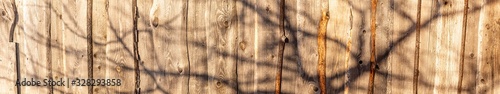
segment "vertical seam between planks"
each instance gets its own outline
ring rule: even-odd
[[[138,40],[139,33],[137,27],[138,14],[137,7],[137,0],[132,0],[132,4],[133,18],[133,34],[134,43],[133,41],[134,53],[134,59],[135,77],[135,87],[134,91],[136,94],[140,94],[140,78],[139,67],[140,57],[138,49],[138,45],[139,39]]]
[[[186,51],[188,67],[187,72],[188,70],[187,75],[187,85],[186,83],[187,89],[187,94],[191,93],[189,92],[190,90],[189,91],[190,80],[188,80],[192,77],[190,77],[191,73],[191,68],[190,68],[191,63],[189,53],[189,48],[188,44],[189,46],[188,30],[189,26],[188,28],[188,24],[187,20],[188,22],[189,4],[189,0],[185,0],[185,7],[184,5],[185,10],[183,10],[184,14],[184,18],[183,20],[185,27],[184,29],[186,34],[185,35],[185,39]]]
[[[371,28],[371,55],[370,62],[371,64],[370,69],[370,73],[368,90],[368,94],[373,94],[374,90],[374,80],[376,63],[375,59],[376,53],[375,45],[376,29],[376,9],[378,0],[372,0],[371,3],[371,24],[370,22]]]
[[[88,75],[89,79],[93,79],[93,46],[92,29],[92,8],[93,10],[92,6],[93,0],[87,0],[87,50],[88,68]],[[88,92],[89,94],[93,94],[92,90],[93,88],[93,86],[89,86],[88,88]]]
[[[17,24],[19,19],[18,14],[16,2],[15,0],[11,0],[14,14],[14,20],[12,24],[11,23],[10,33],[9,42],[13,42],[14,38],[14,34],[15,28]]]
[[[286,41],[287,43],[287,39],[285,35],[284,25],[285,13],[285,7],[286,9],[285,2],[287,0],[281,0],[280,3],[281,7],[280,12],[281,14],[279,20],[279,29],[281,36],[279,43],[278,47],[279,45],[278,60],[279,58],[277,72],[276,77],[275,86],[275,94],[280,94],[281,92],[282,70],[283,62],[283,58],[284,52],[285,46],[284,48]]]
[[[52,70],[52,57],[51,59],[52,55],[51,49],[52,47],[51,42],[52,34],[51,36],[52,29],[51,31],[52,27],[51,28],[52,24],[52,17],[51,19],[52,14],[53,6],[52,7],[53,0],[51,0],[49,3],[48,8],[49,6],[48,21],[48,25],[47,23],[48,30],[46,31],[47,33],[46,46],[47,44],[46,48],[46,52],[47,64],[46,68],[47,66],[48,77],[49,79],[53,79]],[[53,89],[54,91],[54,87],[50,85],[47,85],[47,87],[49,90],[49,94],[54,94]]]
[[[421,0],[418,0],[417,11],[417,15],[416,32],[416,43],[415,48],[416,46],[414,61],[415,61],[414,64],[413,87],[413,92],[414,94],[418,94],[418,84],[419,68],[419,58],[420,52],[419,54],[420,48],[420,41],[421,25]]]
[[[463,20],[462,27],[462,39],[461,44],[460,59],[459,78],[458,85],[457,94],[460,94],[462,90],[461,91],[462,87],[463,78],[464,62],[465,47],[466,35],[467,24],[468,6],[468,0],[464,0]]]
[[[326,56],[326,38],[327,26],[329,18],[329,15],[328,6],[320,6],[322,7],[321,12],[321,18],[319,23],[317,40],[318,42],[318,55],[319,53],[318,60],[318,70],[317,68],[319,79],[319,85],[321,90],[321,94],[326,94],[326,78],[325,71],[326,64],[325,66]],[[323,1],[324,0],[320,1],[323,2]]]
[[[13,42],[15,43],[15,56],[16,68],[16,72],[17,80],[20,80],[21,78],[20,68],[20,64],[19,49],[19,44],[17,42]],[[21,85],[17,85],[17,94],[21,94]]]

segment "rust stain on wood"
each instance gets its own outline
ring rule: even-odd
[[[414,94],[418,94],[418,84],[419,68],[419,58],[420,44],[420,40],[421,24],[421,0],[418,0],[417,16],[416,29],[416,40],[414,60],[414,67],[413,84],[413,92]]]
[[[376,53],[375,46],[376,28],[376,14],[377,4],[378,0],[372,0],[371,3],[371,36],[371,53],[370,64],[371,62],[370,70],[369,83],[368,90],[368,94],[373,94],[375,73],[376,63],[376,58],[375,60]]]
[[[464,6],[463,15],[462,32],[462,37],[460,53],[460,57],[459,74],[459,78],[458,83],[457,94],[461,94],[462,88],[463,77],[464,63],[465,46],[466,36],[467,26],[468,4],[468,0],[464,0]]]
[[[319,53],[318,62],[318,69],[319,81],[319,85],[321,90],[321,94],[326,94],[326,75],[325,71],[326,64],[325,66],[326,56],[326,38],[327,26],[329,18],[329,12],[327,8],[326,9],[322,9],[321,13],[321,18],[319,23],[318,34],[318,38],[317,36],[318,42],[318,55]]]

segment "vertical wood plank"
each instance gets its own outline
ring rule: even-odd
[[[0,92],[3,93],[8,93],[13,94],[18,93],[16,84],[17,78],[17,72],[16,63],[17,65],[16,58],[16,43],[11,43],[7,41],[8,37],[9,36],[4,36],[9,34],[7,34],[1,36],[3,37],[1,40],[0,44],[5,46],[1,49],[0,50],[0,62],[2,65],[0,66],[1,68],[0,70],[4,72],[4,74],[0,76],[1,77],[0,82],[0,84],[3,84],[0,87],[2,87]],[[0,23],[0,27],[2,27],[2,28],[9,25],[2,25],[3,23],[4,22]],[[6,30],[4,31],[8,31],[10,30]],[[9,27],[10,28],[5,28],[7,29],[11,28]],[[6,2],[1,2],[4,3]]]
[[[108,20],[108,0],[94,0],[94,2],[92,2],[92,26],[93,52],[93,75],[92,73],[93,78],[104,79],[107,77],[108,73],[106,72],[111,66],[107,64],[107,56],[108,52],[106,51],[108,43],[107,41],[108,37],[108,32],[107,30],[109,25]],[[92,90],[94,94],[105,93],[109,93],[113,92],[107,87],[103,86],[94,86]]]
[[[289,41],[285,46],[283,70],[282,87],[282,93],[320,93],[318,70],[317,71],[318,65],[318,37],[317,37],[320,19],[321,17],[321,1],[288,0],[285,0],[285,7],[285,17],[285,34]],[[328,57],[328,49],[326,53]],[[330,63],[326,63],[327,65]]]
[[[483,2],[483,9],[481,10],[481,14],[479,24],[478,40],[479,44],[478,46],[479,54],[478,58],[479,64],[479,73],[477,89],[478,93],[490,94],[499,93],[498,86],[494,83],[498,83],[499,79],[500,78],[496,76],[500,73],[499,72],[498,68],[500,60],[498,58],[500,55],[498,54],[499,50],[498,36],[500,35],[497,31],[500,31],[500,18],[495,15],[499,15],[499,11],[495,9],[500,8],[500,2],[493,0],[487,0]]]
[[[255,74],[254,78],[255,84],[254,83],[256,89],[255,93],[270,93],[274,92],[275,86],[274,84],[275,82],[274,78],[276,77],[276,71],[271,71],[276,69],[278,53],[278,43],[280,40],[278,37],[280,33],[279,28],[274,28],[278,26],[281,8],[279,0],[271,0],[269,1],[261,1],[255,2],[254,9],[256,13],[254,20],[256,21],[255,26],[255,38],[254,42],[255,42],[254,46],[255,56],[254,54],[255,60]]]
[[[394,31],[388,34],[391,38],[391,44],[385,47],[389,53],[388,58],[390,59],[388,63],[390,68],[389,69],[388,74],[390,77],[387,89],[388,89],[387,93],[396,93],[394,94],[402,93],[406,93],[413,92],[413,85],[414,67],[415,59],[414,61],[415,51],[415,47],[417,28],[417,14],[418,0],[414,0],[410,1],[392,1],[386,3],[391,3],[392,6],[387,7],[393,14],[393,22],[390,27]],[[382,16],[381,20],[385,20]]]
[[[139,40],[138,48],[141,59],[139,67],[140,67],[140,75],[141,81],[140,83],[141,93],[152,93],[157,89],[158,83],[156,82],[155,75],[160,74],[157,67],[155,63],[157,63],[159,57],[156,53],[157,51],[155,48],[156,44],[154,42],[156,38],[155,38],[153,34],[153,30],[152,21],[149,14],[152,7],[153,3],[154,0],[144,0],[137,2],[137,3],[139,19],[138,20]]]
[[[108,37],[107,41],[106,50],[106,65],[108,66],[105,70],[108,75],[104,77],[94,76],[94,78],[121,79],[121,86],[114,86],[108,87],[112,92],[117,93],[131,93],[136,89],[134,84],[135,80],[134,58],[133,41],[134,43],[133,36],[133,12],[131,11],[133,7],[132,4],[132,0],[109,0],[107,12],[108,16],[108,24],[109,24],[107,32]]]
[[[85,44],[87,40],[86,34],[87,34],[86,28],[87,22],[86,23],[87,15],[87,5],[86,1],[52,1],[51,28],[52,65],[52,78],[57,80],[64,79],[62,80],[81,78],[88,78],[88,70],[87,57],[87,44]],[[54,92],[59,93],[88,93],[88,87],[84,87],[72,86],[68,87],[54,86]]]
[[[236,60],[234,56],[236,55],[236,47],[235,43],[236,37],[236,19],[235,0],[212,0],[205,3],[210,7],[204,10],[208,10],[208,14],[204,23],[208,24],[205,32],[206,36],[207,58],[208,85],[208,92],[216,94],[231,93],[236,93],[236,74],[233,72],[236,71]]]
[[[22,1],[20,8],[22,8],[22,12],[18,12],[23,16],[24,21],[20,22],[24,28],[19,32],[21,33],[19,39],[20,45],[18,46],[22,49],[18,50],[22,58],[20,62],[21,74],[21,78],[26,78],[26,80],[30,80],[32,78],[35,80],[41,80],[49,78],[49,68],[50,62],[48,58],[50,58],[48,53],[49,47],[47,46],[51,44],[47,41],[50,40],[49,34],[50,30],[49,31],[50,25],[50,6],[48,0],[38,0],[34,1]],[[30,87],[21,87],[21,92],[30,92],[47,93],[51,92],[50,87],[44,86],[34,86]]]
[[[58,80],[62,79],[67,80],[65,74],[66,71],[63,69],[66,69],[66,65],[65,67],[63,63],[64,62],[63,55],[62,51],[64,46],[63,43],[64,41],[62,37],[63,37],[62,26],[63,28],[63,22],[62,15],[63,9],[62,7],[63,3],[61,0],[60,2],[56,1],[51,1],[49,6],[51,15],[50,16],[50,42],[49,47],[50,47],[48,51],[50,51],[52,57],[49,59],[53,66],[49,66],[47,67],[51,67],[52,71],[51,75],[50,75],[52,79]],[[62,93],[68,92],[67,87],[55,86],[54,85],[52,93],[53,92]]]
[[[437,44],[437,30],[436,32],[437,24],[438,12],[439,2],[435,1],[422,0],[421,13],[421,33],[420,38],[421,40],[419,56],[420,54],[419,77],[418,89],[419,93],[434,93],[435,82],[434,77],[435,79],[436,67],[437,67],[434,62],[436,62],[437,55],[436,52],[437,50],[435,45]]]
[[[352,6],[353,25],[352,36],[352,41],[353,45],[351,50],[353,58],[349,60],[354,62],[349,64],[350,67],[348,76],[349,88],[349,93],[366,93],[368,89],[369,74],[370,64],[369,60],[370,58],[370,30],[369,26],[370,16],[369,17],[370,9],[370,0],[359,1],[351,0],[347,2]]]
[[[478,57],[479,55],[479,47],[478,49],[479,41],[478,42],[479,36],[478,37],[479,28],[479,24],[482,7],[483,1],[481,0],[469,0],[467,19],[467,31],[466,36],[464,56],[464,60],[463,81],[461,85],[462,89],[461,90],[462,94],[478,93],[480,92],[475,92],[478,90],[477,85],[479,85],[479,79],[478,81],[479,73],[479,65],[480,65]]]
[[[300,77],[300,75],[298,71],[300,62],[297,61],[301,60],[297,58],[299,58],[297,48],[298,50],[297,39],[297,23],[299,12],[297,5],[298,0],[286,0],[285,3],[285,10],[283,15],[285,16],[284,22],[285,26],[285,36],[288,38],[289,42],[285,44],[285,46],[283,56],[284,58],[282,68],[281,92],[282,93],[298,93],[297,85],[300,85],[298,84]]]
[[[148,70],[147,77],[141,76],[141,79],[148,79],[150,80],[141,81],[141,86],[150,85],[152,86],[144,88],[141,92],[160,93],[188,93],[188,85],[189,65],[187,47],[186,19],[187,7],[187,0],[177,0],[171,1],[159,0],[155,0],[151,3],[146,3],[144,7],[151,7],[146,11],[145,9],[141,14],[141,8],[138,12],[142,15],[146,15],[145,13],[149,14],[148,20],[150,25],[146,33],[151,32],[151,34],[147,34],[150,38],[139,43],[143,42],[148,43],[147,41],[151,41],[152,45],[150,46],[155,52],[152,54],[142,56],[143,64],[144,70]],[[139,35],[144,36],[144,32]],[[142,6],[140,2],[138,6]],[[144,40],[144,37],[140,38]],[[145,51],[144,49],[139,51]],[[154,60],[147,60],[152,59]]]
[[[328,28],[329,32],[327,32],[327,51],[326,55],[327,55],[326,65],[327,89],[327,93],[342,93],[347,94],[349,93],[349,89],[347,85],[349,83],[347,79],[349,67],[349,63],[354,61],[350,61],[349,59],[353,58],[350,50],[352,42],[351,40],[352,28],[352,8],[349,4],[347,0],[336,0],[334,1],[330,1],[330,8],[329,6],[330,14],[330,20],[328,24]]]
[[[0,45],[4,45],[3,46],[0,50],[0,69],[4,74],[0,75],[0,82],[1,86],[0,91],[1,93],[12,94],[18,93],[16,85],[16,81],[18,80],[17,75],[18,75],[17,70],[17,66],[18,62],[16,62],[16,43],[12,42],[9,42],[11,37],[14,37],[9,33],[13,33],[15,32],[11,29],[18,27],[12,22],[14,22],[16,18],[14,12],[15,8],[13,5],[16,3],[12,1],[14,0],[2,0],[4,1],[0,1],[0,34]]]
[[[188,26],[187,30],[188,36],[187,34],[188,40],[188,46],[190,66],[189,81],[189,91],[187,92],[194,94],[205,93],[209,92],[208,84],[210,76],[208,73],[208,64],[213,64],[218,62],[209,63],[208,61],[209,57],[207,57],[207,49],[213,49],[208,47],[207,40],[208,28],[213,27],[218,25],[213,22],[208,21],[215,18],[209,18],[207,14],[215,15],[212,12],[206,10],[208,9],[212,9],[211,3],[209,3],[213,1],[204,0],[206,1],[198,0],[189,0],[188,5],[188,22],[187,20]]]
[[[376,23],[375,42],[375,63],[375,70],[374,85],[373,89],[374,89],[373,93],[378,94],[386,93],[390,93],[389,80],[394,76],[390,73],[393,72],[388,68],[391,68],[393,63],[392,60],[395,51],[392,47],[399,44],[393,40],[398,40],[397,36],[393,36],[395,31],[393,24],[398,21],[395,18],[396,13],[397,14],[393,8],[397,6],[392,0],[379,0],[375,3],[377,4],[376,9],[375,19]],[[372,43],[369,44],[372,45]]]
[[[258,14],[256,8],[256,4],[257,0],[238,0],[236,6],[237,10],[238,28],[238,47],[237,70],[238,80],[237,78],[238,88],[238,93],[256,93],[258,89],[256,89],[258,81],[255,79],[257,74],[256,69],[257,64],[255,59],[256,53],[256,47],[257,43],[256,39],[257,23],[256,17]]]
[[[458,85],[458,77],[460,61],[459,62],[460,54],[460,48],[462,32],[462,24],[463,12],[453,12],[455,11],[459,11],[463,10],[463,4],[464,6],[463,0],[453,0],[449,1],[447,0],[443,0],[438,2],[442,5],[439,11],[441,16],[440,21],[437,25],[439,27],[434,31],[438,32],[437,40],[437,52],[436,67],[437,71],[435,81],[436,79],[436,85],[435,89],[437,93],[456,93],[456,89]]]

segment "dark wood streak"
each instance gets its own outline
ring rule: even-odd
[[[467,27],[465,26],[467,26],[468,4],[468,0],[464,0],[463,20],[462,27],[462,34],[461,49],[460,54],[459,77],[458,83],[457,94],[461,94],[462,88],[463,77],[464,63],[465,46],[466,36]]]
[[[421,24],[421,0],[418,0],[417,11],[416,33],[416,39],[415,48],[414,63],[414,67],[413,84],[413,92],[414,94],[418,94],[418,86],[419,66],[419,62],[420,40]]]
[[[87,0],[87,46],[87,51],[88,63],[87,61],[88,67],[88,75],[89,79],[93,79],[93,49],[92,26],[92,10],[93,0]],[[93,94],[93,86],[89,86],[88,88],[88,92],[89,94]]]
[[[138,13],[137,4],[137,0],[132,0],[133,22],[133,37],[134,41],[133,43],[133,47],[134,53],[133,51],[134,56],[134,60],[135,78],[135,88],[134,92],[137,94],[140,94],[140,76],[139,63],[141,59],[140,58],[138,48],[139,36],[139,32],[137,26],[138,28],[137,22],[138,24]]]
[[[280,12],[281,14],[279,20],[279,28],[280,32],[279,33],[281,37],[280,41],[278,47],[279,45],[278,60],[280,60],[276,63],[278,63],[275,85],[275,94],[281,94],[281,88],[282,76],[283,58],[285,46],[285,44],[288,40],[285,35],[285,29],[284,25],[285,15],[285,1],[287,0],[281,0],[280,3],[280,8],[281,6]]]

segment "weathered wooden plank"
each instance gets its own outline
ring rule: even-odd
[[[141,79],[139,88],[140,87],[141,88],[140,92],[143,93],[151,93],[157,89],[156,87],[158,83],[156,83],[155,75],[159,74],[158,68],[155,63],[157,63],[158,57],[160,57],[156,54],[155,43],[154,45],[155,38],[153,34],[153,28],[152,21],[149,15],[151,9],[153,4],[153,0],[142,0],[144,1],[137,2],[138,12],[139,17],[138,21],[139,39],[139,43],[138,48],[141,59],[142,60],[140,64],[140,75]]]
[[[353,45],[351,45],[352,49],[351,50],[351,54],[353,57],[349,60],[354,62],[349,64],[348,79],[349,93],[367,93],[368,88],[370,63],[370,45],[369,47],[370,41],[370,15],[369,17],[370,9],[370,0],[360,1],[356,1],[352,0],[347,2],[351,5],[353,21],[352,26],[353,28],[351,32],[352,36],[351,35]]]
[[[463,12],[454,12],[463,10],[463,4],[464,6],[463,0],[459,0],[447,1],[443,0],[438,2],[442,5],[439,8],[440,17],[437,25],[437,29],[434,31],[438,33],[437,39],[436,50],[437,57],[436,62],[436,70],[435,85],[436,83],[435,92],[438,93],[456,93],[457,91],[456,89],[458,85],[459,66],[460,64],[460,48],[462,32],[462,24]]]
[[[19,24],[23,24],[23,30],[18,31],[20,34],[18,38],[19,45],[20,49],[19,51],[20,57],[20,65],[21,77],[22,79],[31,80],[32,78],[35,80],[41,81],[49,78],[50,60],[49,62],[50,55],[48,51],[51,48],[47,47],[50,45],[48,41],[50,40],[50,2],[47,0],[38,0],[34,1],[29,1],[15,2],[21,4],[18,6],[22,11],[19,12],[20,16],[24,16],[20,20]],[[30,87],[21,87],[21,92],[30,92],[47,93],[51,92],[50,87],[46,86],[34,86]]]
[[[468,14],[467,14],[466,33],[464,53],[464,57],[463,76],[463,81],[461,84],[461,90],[462,94],[478,93],[476,84],[477,85],[479,84],[479,80],[477,80],[479,70],[478,55],[479,50],[478,47],[479,42],[478,41],[479,24],[482,6],[483,1],[481,0],[469,0],[469,4],[468,5],[469,9],[467,10]]]
[[[285,46],[283,56],[284,58],[282,67],[281,88],[281,93],[296,93],[300,90],[297,90],[297,86],[299,82],[298,80],[300,79],[300,75],[298,71],[300,62],[297,62],[301,59],[298,59],[297,42],[297,22],[299,13],[297,7],[297,0],[286,0],[285,3],[285,9],[284,13],[285,19],[284,18],[285,30],[285,35],[288,39],[288,43],[285,44]]]
[[[208,84],[210,76],[208,73],[208,61],[209,57],[207,57],[207,49],[216,50],[213,48],[208,47],[207,42],[208,28],[213,27],[218,25],[213,22],[209,21],[215,18],[209,18],[207,14],[214,15],[210,13],[218,13],[213,11],[207,11],[207,9],[212,9],[210,1],[194,0],[190,0],[188,3],[188,17],[187,21],[188,25],[187,28],[188,46],[190,66],[189,87],[189,93],[194,94],[206,93],[209,92]],[[211,62],[213,63],[217,64],[217,62]],[[223,83],[222,85],[228,85]]]
[[[422,33],[421,37],[422,41],[420,56],[421,62],[419,79],[422,78],[419,82],[419,91],[427,93],[452,93],[457,91],[458,81],[459,65],[459,58],[461,38],[462,34],[461,29],[462,18],[463,16],[461,12],[454,12],[459,11],[463,8],[463,2],[458,0],[456,1],[436,1],[432,2],[424,1],[422,3]]]
[[[66,65],[65,67],[63,63],[64,62],[63,55],[63,43],[64,41],[62,37],[63,37],[63,21],[62,17],[63,7],[62,9],[63,2],[61,1],[51,1],[49,7],[51,15],[50,16],[50,41],[48,46],[49,48],[48,53],[49,51],[52,57],[48,58],[52,65],[47,67],[51,67],[52,72],[51,70],[50,78],[57,80],[61,80],[62,79],[67,80],[65,74],[66,74],[64,69],[66,69]],[[64,87],[58,86],[53,86],[53,88],[52,92],[63,93],[68,92],[68,89],[65,85]]]
[[[93,40],[93,53],[93,67],[92,65],[93,75],[92,73],[93,78],[101,79],[105,79],[107,77],[108,73],[106,72],[111,66],[107,64],[107,56],[108,52],[106,50],[108,44],[107,40],[108,38],[108,34],[107,32],[109,24],[108,20],[108,0],[94,0],[92,3],[92,36],[91,36]],[[110,87],[102,86],[94,86],[92,90],[94,94],[105,93],[109,93],[113,92],[108,88]]]
[[[256,5],[257,0],[238,0],[236,6],[237,10],[238,28],[238,53],[237,58],[238,56],[237,63],[238,61],[237,68],[237,72],[238,78],[237,76],[238,93],[256,93],[257,91],[256,87],[258,82],[255,78],[256,78],[256,68],[257,64],[255,59],[257,47],[256,34],[257,28],[256,24],[258,23],[255,17],[258,13],[256,11]]]
[[[408,93],[413,92],[413,86],[414,66],[415,60],[414,61],[415,50],[415,46],[417,29],[417,12],[418,0],[414,0],[410,1],[403,1],[385,2],[392,4],[385,8],[389,10],[393,13],[393,23],[387,28],[390,28],[394,31],[387,33],[388,37],[391,37],[391,44],[385,47],[388,51],[389,69],[388,74],[390,79],[388,81],[387,93],[396,93],[394,94],[403,93]],[[379,20],[386,20],[382,16]],[[383,36],[379,38],[384,38]],[[381,15],[383,16],[385,13]]]
[[[437,34],[436,28],[438,15],[438,10],[436,10],[439,4],[437,1],[422,0],[421,13],[421,33],[420,37],[421,41],[420,45],[419,60],[420,61],[419,66],[418,89],[419,93],[424,93],[422,94],[429,93],[433,93],[435,85],[435,81],[434,79],[436,71],[436,67],[437,67],[434,62],[436,62],[437,55],[436,52],[437,50],[435,44],[436,46]]]
[[[343,0],[335,0],[329,2],[330,8],[329,6],[330,14],[330,20],[328,24],[327,41],[327,50],[326,57],[327,55],[326,66],[327,88],[327,93],[343,93],[348,94],[349,89],[347,85],[349,83],[347,79],[349,67],[349,63],[355,63],[349,59],[353,58],[350,49],[352,49],[351,45],[352,43],[351,39],[352,29],[352,11],[351,7],[348,2],[349,1]]]
[[[87,15],[87,1],[52,1],[51,20],[51,40],[52,68],[52,78],[57,80],[64,79],[62,80],[81,78],[88,78],[88,64],[83,62],[87,62],[87,47],[88,47],[86,43],[87,39],[86,23]],[[62,87],[64,86],[54,86],[54,92],[59,93],[88,93],[88,87],[74,86]]]
[[[187,0],[174,0],[170,1],[160,0],[153,0],[142,4],[138,3],[138,7],[144,7],[139,9],[139,15],[148,16],[145,23],[150,25],[148,28],[142,27],[147,32],[140,33],[141,39],[139,43],[141,44],[146,43],[151,43],[148,50],[140,50],[140,54],[144,54],[152,49],[153,49],[154,53],[142,56],[143,63],[140,67],[144,67],[142,71],[147,70],[146,73],[142,72],[141,75],[141,79],[148,79],[140,82],[142,86],[150,85],[140,90],[141,92],[152,93],[188,93],[188,84],[189,64],[187,50],[186,20],[187,6]],[[144,36],[152,37],[146,39]],[[141,19],[146,19],[141,16]],[[141,29],[140,25],[138,29]]]
[[[278,56],[278,43],[280,40],[279,35],[281,31],[277,28],[280,21],[280,16],[281,6],[279,0],[269,0],[267,1],[260,1],[256,2],[254,6],[254,10],[256,13],[254,20],[256,21],[255,26],[255,42],[254,46],[255,52],[255,59],[256,66],[255,71],[256,93],[270,93],[275,91],[275,82],[276,72]]]
[[[236,24],[236,15],[235,0],[212,0],[204,3],[210,7],[205,9],[209,13],[206,17],[205,23],[207,24],[206,31],[207,62],[208,83],[208,93],[220,94],[229,93],[227,94],[236,93],[236,73],[234,73],[236,70],[236,60],[234,56],[236,55]]]
[[[0,63],[3,65],[0,65],[1,69],[0,70],[4,72],[5,73],[0,76],[0,84],[2,84],[1,87],[2,87],[0,92],[3,93],[9,93],[13,94],[14,93],[18,93],[17,85],[16,87],[17,75],[17,65],[15,65],[19,62],[16,62],[16,48],[17,44],[15,43],[11,43],[7,41],[8,37],[6,33],[5,35],[2,35],[2,36],[0,44],[5,46],[1,49],[0,50]],[[4,22],[2,22],[1,24],[0,22],[0,27],[1,27],[10,26],[8,25],[3,25]],[[7,29],[9,29],[9,27],[4,28]],[[10,30],[6,30],[4,31],[8,31]],[[1,2],[4,3],[6,2]]]
[[[285,34],[289,41],[285,46],[284,58],[285,58],[282,70],[282,93],[320,93],[319,79],[318,72],[318,37],[317,37],[320,19],[322,14],[320,8],[321,8],[321,1],[289,0],[285,1],[285,10],[287,10],[283,12],[287,14],[281,14],[286,16],[284,20],[285,26]],[[280,35],[276,39],[280,40]],[[279,24],[275,21],[276,25]],[[318,9],[311,7],[317,7]],[[280,15],[278,12],[276,15]],[[328,51],[325,53],[328,54]]]
[[[376,10],[375,19],[376,23],[375,42],[375,46],[369,46],[374,47],[375,51],[370,53],[375,53],[375,69],[373,93],[375,94],[390,93],[390,78],[393,78],[392,71],[390,69],[394,63],[392,61],[396,51],[392,47],[399,44],[395,40],[399,40],[398,36],[394,36],[395,32],[398,32],[393,28],[396,26],[392,25],[399,20],[396,17],[397,13],[393,12],[395,11],[394,7],[396,7],[398,3],[395,4],[396,1],[386,0],[378,0],[376,3]],[[370,45],[374,44],[370,41]],[[373,8],[373,4],[372,6],[371,8]]]
[[[487,0],[483,2],[483,9],[481,10],[481,14],[479,24],[478,40],[479,44],[478,46],[479,54],[478,53],[479,69],[478,67],[479,72],[477,88],[477,93],[490,94],[498,93],[500,92],[497,84],[495,84],[499,82],[499,77],[496,76],[499,74],[498,65],[499,67],[499,48],[498,37],[500,34],[498,31],[500,30],[500,18],[496,15],[499,15],[499,10],[497,10],[500,6],[500,2],[493,0]]]
[[[106,53],[106,64],[108,67],[104,69],[107,74],[106,76],[94,76],[94,78],[121,79],[120,80],[121,85],[117,86],[107,86],[111,90],[108,92],[121,93],[133,93],[135,89],[135,80],[134,57],[134,51],[133,46],[134,38],[133,40],[134,35],[133,24],[133,12],[131,11],[133,7],[132,4],[132,0],[109,0],[107,12],[109,26],[108,27],[107,34]]]
[[[16,82],[18,78],[17,67],[18,62],[16,62],[16,48],[17,44],[13,42],[10,42],[11,34],[15,32],[11,29],[16,27],[16,25],[12,26],[16,18],[14,12],[16,8],[12,5],[16,4],[14,0],[2,0],[4,1],[0,1],[0,43],[3,47],[0,48],[0,69],[3,73],[0,77],[0,82],[1,86],[0,91],[1,93],[10,94],[18,93],[17,85],[16,87]]]

